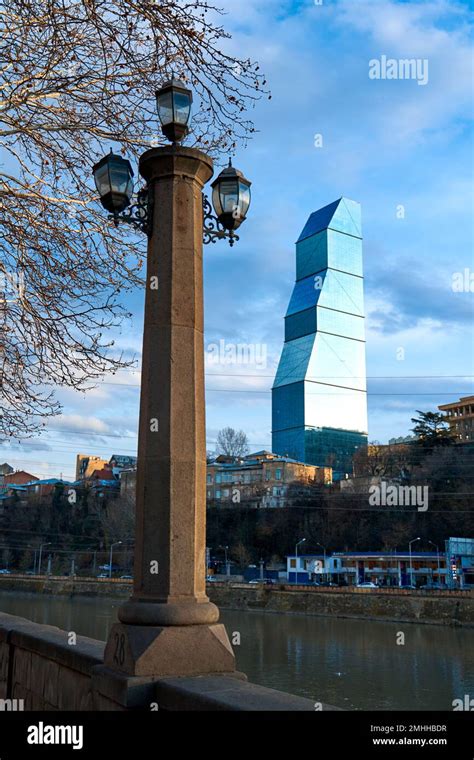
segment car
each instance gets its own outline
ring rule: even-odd
[[[133,576],[129,574],[125,574],[120,576],[120,579],[133,579]]]
[[[206,582],[216,582],[218,579],[213,575],[210,575],[206,576]]]
[[[11,574],[11,571],[7,569],[0,569],[0,574],[4,575]]]
[[[357,584],[357,588],[378,588],[378,586],[376,583],[370,582],[363,582]]]
[[[96,576],[98,577],[96,578],[100,579],[109,578],[109,575],[104,573],[102,573]]]
[[[260,584],[265,583],[265,580],[257,579],[253,579],[249,581],[249,584]]]

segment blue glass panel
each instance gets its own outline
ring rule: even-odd
[[[295,430],[295,429],[273,432],[272,437],[272,451],[282,456],[288,456],[301,462],[305,462],[305,445],[304,428],[302,428]]]
[[[315,306],[319,297],[321,288],[324,284],[325,271],[318,275],[314,276],[312,275],[295,283],[295,284],[287,311],[287,316]]]
[[[298,427],[302,428],[304,425],[304,382],[293,383],[293,384],[280,387],[273,390],[272,414],[272,430],[275,431]]]
[[[289,341],[302,336],[312,333],[314,334],[316,330],[316,308],[311,308],[285,318],[285,341]]]
[[[318,305],[357,315],[358,316],[364,316],[363,287],[363,279],[346,273],[328,269],[324,277],[324,281],[321,289],[318,301]],[[303,292],[309,294],[311,282]],[[306,283],[304,279],[301,283]]]
[[[352,474],[352,458],[356,450],[361,446],[367,446],[367,436],[361,433],[340,429],[326,428],[312,429],[308,427],[305,431],[305,461],[310,464],[333,467],[333,478],[341,477],[345,473]]]
[[[349,337],[353,339],[365,341],[364,318],[350,314],[318,306],[316,310],[317,317],[316,320],[317,330],[327,333]],[[296,319],[299,315],[287,318],[285,324],[290,320]],[[306,315],[306,312],[301,313]]]
[[[365,390],[366,386],[365,357],[365,343],[338,336],[318,332],[313,340],[313,348],[310,361],[307,367],[306,379],[329,384],[346,388],[353,388]],[[351,428],[347,424],[341,427]],[[338,423],[333,427],[340,427]],[[288,346],[292,344],[284,344]],[[317,424],[313,422],[309,424]]]
[[[304,379],[312,352],[314,340],[314,334],[295,339],[284,344],[283,350],[274,383],[274,387],[290,384]]]
[[[325,269],[328,265],[328,247],[327,230],[311,236],[296,244],[296,279],[298,280]]]
[[[362,262],[362,243],[360,239],[343,233],[332,230],[328,230],[326,234],[328,243],[328,266],[332,268],[357,275],[362,277],[363,273]]]
[[[360,238],[361,236],[361,208],[359,203],[346,198],[341,198],[339,203],[328,225],[332,229],[338,230]]]
[[[306,382],[305,387],[305,424],[317,427],[333,427],[367,433],[367,403],[365,391],[312,382]]]
[[[298,242],[309,236],[314,234],[328,227],[333,215],[337,208],[341,199],[340,199],[312,213],[308,219],[303,230],[298,239]]]

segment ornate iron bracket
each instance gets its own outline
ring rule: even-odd
[[[123,212],[119,214],[115,214],[110,216],[116,227],[121,222],[129,224],[138,230],[150,236],[152,232],[153,214],[153,193],[148,193],[148,186],[137,192],[136,203],[131,205]]]
[[[228,239],[230,246],[233,246],[235,241],[239,240],[239,236],[235,234],[232,230],[229,231],[224,229],[217,218],[214,214],[210,203],[206,195],[203,193],[203,244],[214,243],[219,239]]]
[[[119,214],[114,214],[109,216],[116,226],[120,223],[125,223],[129,224],[138,230],[150,236],[152,232],[153,218],[153,205],[152,194],[149,194],[148,188],[144,188],[137,193],[136,202]],[[227,239],[230,246],[233,246],[235,241],[239,240],[239,236],[234,231],[225,229],[214,214],[210,203],[206,195],[203,192],[203,244],[213,243],[221,239]]]

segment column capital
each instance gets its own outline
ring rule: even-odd
[[[178,175],[196,180],[203,189],[205,183],[213,176],[213,161],[209,156],[198,149],[172,145],[153,148],[145,152],[139,159],[139,171],[142,177],[149,183]]]

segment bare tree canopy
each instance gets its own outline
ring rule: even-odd
[[[51,387],[61,385],[84,390],[105,372],[116,371],[131,362],[115,351],[107,331],[120,325],[126,315],[118,295],[140,284],[144,244],[129,229],[111,227],[98,203],[91,181],[91,165],[113,146],[131,158],[163,140],[156,120],[155,89],[174,72],[193,89],[195,110],[187,143],[215,154],[232,152],[238,141],[245,141],[255,129],[245,112],[261,95],[265,82],[254,62],[236,59],[225,52],[227,34],[215,21],[218,10],[204,1],[171,0],[4,0],[0,12],[0,143],[2,158],[0,169],[0,361],[1,407],[0,435],[22,437],[37,431],[42,419],[60,411]]]
[[[221,430],[220,430],[217,436],[217,452],[224,455],[234,457],[245,456],[249,451],[247,436],[243,430],[237,431],[231,427],[227,427]]]

